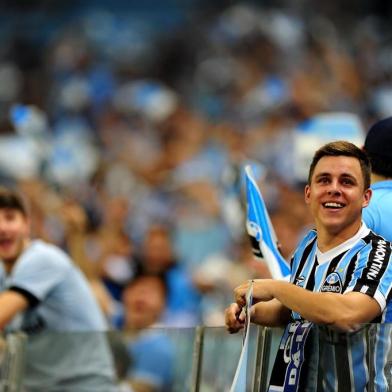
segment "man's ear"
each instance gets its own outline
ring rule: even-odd
[[[306,185],[304,189],[304,193],[305,203],[308,204],[310,203],[310,185]]]
[[[372,194],[372,190],[369,188],[364,192],[363,199],[362,208],[367,207],[369,205],[371,198]]]

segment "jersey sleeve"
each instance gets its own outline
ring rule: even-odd
[[[345,292],[353,291],[363,293],[375,299],[383,311],[391,294],[392,286],[392,274],[391,243],[385,240],[381,237],[376,236],[358,255],[356,266],[353,276]]]
[[[46,252],[44,250],[37,252],[28,252],[19,260],[12,273],[12,280],[10,285],[10,289],[23,293],[39,302],[43,300],[55,286],[61,282],[68,270],[68,266],[61,254]],[[33,304],[29,301],[31,305],[35,304],[33,300]]]

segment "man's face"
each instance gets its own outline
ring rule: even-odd
[[[159,277],[153,276],[145,276],[139,278],[131,286],[126,288],[123,293],[123,301],[125,309],[125,322],[127,327],[131,329],[141,329],[149,327],[159,320],[165,306],[165,295],[164,287]]]
[[[318,230],[324,229],[329,233],[333,235],[339,234],[348,238],[356,233],[360,225],[362,213],[362,208],[369,204],[371,193],[370,189],[364,190],[364,181],[359,161],[355,157],[337,156],[325,156],[320,159],[315,168],[311,180],[311,184],[305,187],[305,201],[309,205]]]
[[[19,210],[10,208],[0,208],[0,259],[7,263],[8,262],[14,262],[20,255],[24,248],[29,235],[29,224],[28,220]]]
[[[172,264],[173,260],[173,255],[171,246],[170,239],[167,233],[157,231],[153,231],[148,233],[145,240],[143,248],[143,253],[146,267],[149,272],[156,273],[160,273],[164,271]]]

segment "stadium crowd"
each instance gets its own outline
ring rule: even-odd
[[[333,19],[334,12],[301,11],[301,2],[291,7],[283,2],[281,7],[243,3],[200,10],[190,15],[183,10],[173,19],[154,22],[139,17],[132,9],[119,13],[103,8],[83,10],[57,24],[44,11],[24,12],[21,23],[4,23],[0,58],[0,175],[2,184],[16,186],[27,196],[31,208],[34,237],[40,237],[65,249],[85,272],[113,328],[122,328],[122,291],[140,273],[158,274],[164,277],[167,287],[167,306],[160,323],[167,326],[222,325],[225,307],[232,295],[232,289],[246,278],[269,276],[265,266],[253,261],[245,231],[244,197],[242,191],[242,167],[251,162],[258,168],[258,178],[285,257],[289,258],[300,237],[310,225],[311,219],[303,203],[302,181],[294,172],[296,153],[293,147],[296,129],[304,121],[322,112],[349,112],[358,115],[365,129],[376,120],[391,114],[392,90],[391,77],[392,47],[381,16],[354,14],[344,19]],[[9,5],[4,17],[21,11]]]
[[[232,289],[248,278],[270,277],[265,264],[254,261],[245,229],[245,207],[242,172],[245,165],[252,163],[285,258],[289,259],[299,240],[311,225],[312,220],[303,202],[304,179],[296,169],[299,160],[296,139],[300,125],[321,113],[352,113],[360,120],[362,132],[377,120],[392,115],[392,50],[388,20],[391,10],[384,2],[347,2],[342,10],[337,1],[325,5],[301,1],[257,2],[189,2],[185,5],[164,6],[158,1],[153,9],[121,1],[109,8],[105,2],[3,2],[0,20],[0,185],[17,187],[26,198],[30,209],[32,237],[43,239],[64,249],[85,273],[111,328],[120,331],[157,325],[167,326],[224,325],[224,308],[232,299]],[[127,348],[133,355],[161,337],[144,335],[144,340]],[[170,370],[162,367],[154,382],[166,385]],[[142,284],[155,287],[156,298],[143,295]],[[139,355],[133,373],[143,373],[144,357]],[[169,359],[171,349],[165,346],[164,353]],[[153,278],[139,275],[159,275]]]

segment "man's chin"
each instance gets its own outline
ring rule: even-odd
[[[9,264],[15,262],[18,256],[17,256],[15,252],[11,251],[13,252],[7,251],[9,252],[1,251],[0,252],[0,258],[4,263]]]
[[[326,220],[328,221],[324,221],[323,224],[324,228],[329,232],[333,234],[336,234],[340,232],[344,226],[340,220]]]
[[[354,222],[347,224],[347,221],[344,221],[336,219],[337,220],[331,220],[323,222],[323,225],[327,232],[328,232],[332,235],[336,235],[342,233],[346,233],[353,232],[355,235],[356,229],[357,231],[360,226],[360,220],[358,224]]]

